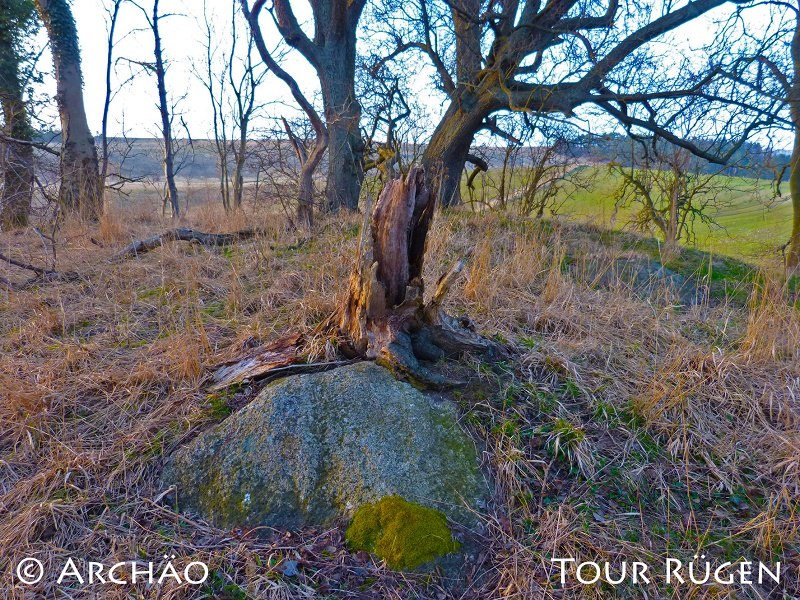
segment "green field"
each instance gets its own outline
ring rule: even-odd
[[[773,187],[770,181],[736,177],[719,176],[720,187],[727,188],[718,194],[718,207],[709,211],[713,224],[697,223],[695,227],[695,246],[703,250],[758,262],[776,257],[777,248],[788,240],[791,228],[792,207],[788,197],[772,199]],[[578,167],[574,172],[591,181],[589,187],[581,188],[567,183],[558,203],[557,216],[580,222],[587,222],[616,229],[629,229],[633,208],[616,208],[615,193],[621,183],[620,176],[610,173],[606,166]],[[499,170],[494,170],[475,178],[476,196],[490,198],[496,189],[499,178]],[[522,175],[519,171],[509,178],[512,189],[519,185]],[[786,185],[782,191],[786,193]]]

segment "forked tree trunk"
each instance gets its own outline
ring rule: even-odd
[[[439,280],[436,290],[428,303],[424,303],[424,285],[422,275],[426,243],[436,202],[426,181],[424,168],[414,167],[406,177],[389,181],[381,192],[369,222],[363,228],[354,271],[351,276],[349,294],[341,313],[340,330],[343,340],[342,350],[346,355],[374,359],[399,375],[421,385],[437,387],[447,385],[448,381],[421,365],[418,359],[434,360],[467,352],[487,353],[494,349],[494,344],[477,334],[467,319],[454,319],[441,310],[442,300],[463,266],[462,260]]]

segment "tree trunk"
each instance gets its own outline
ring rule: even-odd
[[[301,167],[299,177],[299,184],[297,214],[298,223],[296,227],[310,233],[313,228],[313,176],[315,167],[306,162]]]
[[[27,225],[30,211],[34,180],[33,149],[29,144],[18,144],[8,141],[1,146],[0,166],[3,174],[3,186],[0,198],[0,229],[5,230]],[[19,74],[19,60],[15,46],[14,33],[10,24],[0,28],[0,102],[5,123],[4,132],[6,136],[29,143],[33,137],[24,100]]]
[[[349,295],[340,315],[340,331],[344,339],[342,350],[346,355],[374,359],[399,375],[423,386],[442,387],[447,385],[447,380],[421,365],[418,359],[433,360],[466,352],[488,353],[495,348],[493,344],[475,333],[468,319],[454,319],[441,311],[441,303],[455,277],[464,266],[461,261],[441,279],[429,303],[424,305],[424,285],[422,275],[426,241],[435,206],[435,199],[428,186],[424,169],[414,166],[405,179],[390,180],[381,192],[371,217],[365,216],[354,272],[350,279]]]
[[[505,350],[497,344],[477,334],[467,317],[456,319],[444,313],[441,307],[446,294],[466,264],[464,260],[457,261],[439,281],[428,303],[424,303],[423,265],[427,238],[435,207],[435,199],[427,185],[424,169],[414,166],[406,178],[392,179],[384,187],[371,214],[367,206],[347,298],[340,310],[317,329],[317,335],[335,335],[340,342],[339,350],[349,359],[371,359],[391,370],[397,377],[408,380],[416,386],[440,389],[462,384],[430,370],[424,363],[471,352],[490,359],[505,355]],[[212,389],[218,390],[248,378],[267,377],[302,361],[305,339],[295,334],[276,341],[239,360],[228,363],[214,375],[215,383]],[[339,360],[296,366],[301,369],[317,369],[342,364]],[[156,241],[148,240],[148,245],[155,245]]]
[[[444,116],[435,130],[422,158],[422,163],[426,171],[427,183],[432,192],[437,198],[440,205],[446,207],[458,205],[461,200],[460,187],[463,170],[475,133],[479,130],[484,117],[488,112],[480,106],[472,93],[466,92],[452,101]]]
[[[159,108],[161,119],[164,148],[164,155],[163,164],[165,177],[167,184],[167,198],[172,210],[172,215],[175,219],[180,216],[180,207],[177,186],[175,180],[174,151],[171,123],[171,117],[167,97],[165,78],[165,72],[159,27],[159,0],[154,0],[152,20],[152,29],[155,43],[154,52],[159,104]]]
[[[360,109],[356,110],[345,108],[326,117],[329,132],[328,169],[326,187],[326,202],[328,210],[335,212],[340,208],[357,210],[364,175],[363,162],[363,143],[358,126],[360,119]]]
[[[247,155],[247,121],[243,121],[240,127],[240,138],[238,144],[238,149],[235,153],[234,162],[233,185],[233,205],[236,210],[240,209],[242,205],[244,188],[243,175],[244,168]]]
[[[231,206],[230,199],[230,193],[228,167],[228,154],[227,143],[223,140],[221,143],[217,141],[218,157],[220,170],[219,183],[223,207],[227,214],[230,210]]]
[[[672,187],[670,191],[669,206],[669,219],[667,224],[666,237],[666,244],[671,247],[676,245],[678,240],[678,209],[680,198],[681,174],[676,167],[673,171],[673,176]]]
[[[356,39],[354,30],[344,32],[338,36],[331,35],[324,50],[319,53],[323,68],[319,70],[328,136],[328,167],[326,189],[326,202],[328,210],[335,211],[342,207],[357,211],[364,174],[363,160],[364,146],[360,130],[361,108],[355,95],[355,61]]]
[[[310,233],[313,227],[314,200],[313,196],[314,190],[313,176],[323,156],[327,146],[327,132],[321,128],[319,136],[315,142],[310,153],[308,153],[302,140],[295,135],[286,119],[281,118],[300,165],[297,216],[297,228]]]
[[[799,124],[795,126],[793,150],[790,165],[790,170],[789,187],[793,210],[792,229],[790,238],[786,253],[786,266],[790,271],[794,271],[800,268],[800,129]]]
[[[77,31],[67,0],[36,0],[36,5],[47,30],[52,53],[57,87],[56,99],[61,123],[61,146],[59,202],[64,209],[95,221],[103,213],[103,198],[96,147],[88,125],[83,99],[82,78]]]
[[[793,150],[790,163],[790,175],[789,184],[793,210],[792,231],[786,253],[786,266],[789,271],[796,271],[800,266],[800,13],[795,13],[795,30],[790,49],[793,69],[791,85],[788,96],[791,120],[794,127],[794,135]]]
[[[107,53],[105,77],[105,95],[102,119],[101,124],[101,154],[100,177],[101,186],[104,190],[108,176],[109,158],[108,125],[108,119],[110,110],[110,106],[113,96],[112,83],[113,54],[115,43],[115,32],[119,13],[123,0],[113,0],[113,4],[110,12],[110,20],[107,41]]]
[[[33,149],[30,145],[8,142],[3,145],[2,167],[3,173],[3,187],[0,199],[0,229],[5,230],[26,226],[28,222],[33,191],[34,177]],[[24,105],[16,101],[8,101],[4,99],[2,103],[7,133],[11,137],[25,141],[30,139],[30,130]]]

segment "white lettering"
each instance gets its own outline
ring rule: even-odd
[[[767,568],[763,563],[759,562],[759,571],[758,582],[760,585],[763,581],[763,575],[765,572],[776,583],[780,583],[781,562],[775,563],[776,569],[774,573]]]
[[[576,561],[572,558],[552,558],[551,561],[552,562],[560,563],[560,582],[563,587],[565,584],[565,564]]]
[[[61,584],[63,580],[68,574],[67,570],[71,568],[71,572],[69,574],[76,578],[81,585],[85,582],[72,558],[70,557],[67,562],[63,568],[59,577],[56,584]]]
[[[208,577],[209,573],[207,565],[203,562],[195,561],[188,564],[184,570],[184,578],[187,583],[194,585],[198,585],[204,583]],[[200,566],[203,572],[203,578],[195,580],[190,578],[189,573],[193,566]]]
[[[680,560],[672,558],[666,558],[666,584],[672,583],[671,582],[673,575],[681,584],[685,583],[684,578],[680,575],[679,571],[682,567],[682,563]]]
[[[127,564],[124,562],[120,562],[115,564],[109,569],[108,574],[108,580],[112,583],[118,585],[125,585],[129,582],[123,579],[118,579],[115,574],[116,570],[122,568]]]
[[[635,585],[639,583],[639,577],[641,577],[643,583],[650,583],[650,579],[646,574],[648,567],[646,563],[636,561],[632,563],[633,568],[632,571],[632,581]]]
[[[96,581],[100,583],[106,583],[105,579],[102,575],[104,568],[103,564],[98,562],[89,562],[88,565],[89,569],[89,573],[88,578],[90,584]]]

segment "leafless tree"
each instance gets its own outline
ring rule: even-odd
[[[213,15],[205,4],[204,9],[205,49],[204,70],[196,73],[208,93],[212,111],[214,143],[220,166],[220,189],[223,205],[227,211],[238,208],[242,205],[244,183],[243,174],[248,155],[248,137],[251,132],[252,119],[260,107],[256,100],[256,91],[268,72],[254,64],[254,42],[252,36],[247,36],[243,52],[239,51],[239,31],[240,7],[236,2],[230,5],[230,29],[225,32],[231,43],[218,52],[220,47]]]
[[[695,159],[686,148],[662,146],[655,153],[645,146],[643,153],[637,152],[639,144],[631,143],[631,152],[626,163],[612,161],[609,165],[609,171],[621,179],[621,183],[615,194],[616,207],[633,208],[630,225],[638,231],[650,233],[655,229],[661,235],[668,246],[673,246],[681,241],[689,242],[694,239],[696,222],[714,225],[714,212],[723,207],[731,187],[730,179],[719,176],[726,167],[718,167],[708,172],[704,171],[705,163]]]
[[[282,117],[271,121],[269,125],[259,129],[257,139],[251,141],[252,146],[248,155],[248,165],[256,177],[250,190],[254,201],[262,204],[266,202],[279,205],[285,214],[291,226],[298,230],[297,215],[297,200],[301,170],[307,156],[316,142],[316,136],[307,118],[299,117],[293,120]],[[314,206],[320,205],[317,193],[314,198]]]
[[[462,172],[476,133],[484,129],[507,138],[495,119],[497,113],[514,112],[569,118],[581,107],[592,107],[622,124],[634,137],[646,134],[721,164],[737,151],[750,133],[773,123],[778,102],[765,102],[735,86],[715,64],[698,69],[688,59],[677,73],[665,68],[657,54],[648,51],[652,41],[728,2],[721,0],[695,0],[678,5],[666,3],[653,10],[643,10],[639,2],[555,0],[546,3],[455,0],[440,4],[423,0],[389,8],[383,21],[395,46],[377,65],[413,50],[429,58],[449,101],[418,167],[413,167],[406,177],[389,181],[378,198],[371,220],[365,224],[348,295],[341,309],[340,330],[348,353],[372,357],[415,381],[431,381],[417,358],[435,358],[467,350],[489,352],[492,345],[477,336],[467,320],[450,319],[439,310],[441,299],[464,262],[456,263],[437,285],[432,306],[424,304],[422,269],[433,204],[458,202]],[[724,111],[732,120],[720,121],[724,143],[713,140],[708,145],[673,130],[674,116],[703,104],[703,115],[712,118]],[[413,24],[405,29],[397,27],[398,14],[407,21],[413,13]],[[452,44],[437,41],[442,28]]]
[[[287,85],[293,98],[304,112],[314,131],[315,139],[311,148],[301,166],[298,197],[297,215],[298,225],[307,231],[311,231],[313,224],[313,210],[314,174],[322,159],[328,144],[328,131],[324,122],[311,102],[305,96],[294,78],[278,64],[265,43],[259,24],[259,15],[265,4],[265,0],[256,0],[251,11],[247,0],[240,0],[243,13],[248,23],[253,40],[262,59],[267,68]]]
[[[679,27],[718,8],[742,3],[722,0],[695,0],[681,4],[668,3],[646,10],[636,1],[579,2],[575,0],[523,3],[470,0],[417,0],[403,5],[404,25],[398,28],[395,3],[387,6],[388,35],[395,45],[380,61],[385,62],[414,51],[428,58],[437,74],[437,84],[448,96],[448,105],[432,136],[422,161],[430,184],[435,185],[443,205],[458,203],[461,174],[475,134],[483,129],[502,136],[493,117],[505,111],[572,117],[578,109],[594,109],[611,117],[630,130],[649,132],[713,161],[723,163],[734,150],[735,143],[723,149],[695,145],[671,131],[670,119],[689,104],[705,103],[709,118],[728,110],[729,140],[743,140],[752,132],[771,123],[775,103],[758,101],[742,90],[721,84],[726,75],[713,64],[699,68],[688,59],[677,69],[666,69],[652,48],[652,43]]]
[[[765,4],[771,8],[770,22],[776,25],[767,31],[749,32],[746,27],[739,36],[747,41],[742,49],[735,48],[734,58],[729,67],[729,73],[732,80],[757,92],[770,101],[780,100],[785,103],[786,119],[778,124],[792,132],[793,138],[791,159],[788,166],[789,192],[793,208],[792,227],[789,241],[784,245],[787,268],[792,272],[800,267],[800,3],[796,0],[783,1],[777,0],[766,0]],[[748,6],[743,6],[740,10],[743,22],[748,22]],[[777,180],[780,190],[780,181],[785,175],[785,170],[780,170]],[[724,51],[730,44],[722,44]]]
[[[396,77],[383,77],[373,76],[370,81],[373,85],[372,89],[374,101],[370,111],[371,122],[364,136],[366,161],[364,167],[365,174],[373,169],[377,169],[381,182],[395,177],[398,165],[402,162],[403,142],[399,129],[401,123],[411,115],[411,109]]]
[[[537,218],[542,218],[547,210],[554,215],[567,197],[566,189],[569,185],[574,188],[585,188],[587,184],[575,161],[570,156],[569,142],[563,137],[557,137],[540,146],[526,148],[528,168],[523,172],[519,203],[519,209],[522,214],[533,215]]]
[[[153,0],[152,10],[133,2],[142,13],[153,36],[154,46],[154,62],[141,64],[156,77],[158,100],[157,104],[160,117],[160,129],[163,151],[163,167],[166,186],[166,193],[163,204],[171,206],[173,218],[178,218],[180,214],[180,204],[178,190],[175,178],[176,174],[175,149],[173,134],[173,128],[174,106],[168,101],[166,78],[167,67],[165,63],[161,36],[160,21],[174,15],[170,13],[161,13],[160,8],[160,0]]]
[[[102,185],[105,187],[108,174],[109,160],[108,122],[110,107],[114,93],[112,87],[113,63],[113,54],[115,46],[115,35],[120,8],[125,0],[111,0],[110,6],[106,7],[108,15],[107,56],[106,61],[105,84],[105,95],[103,109],[103,114],[101,124],[101,161],[100,174]]]

